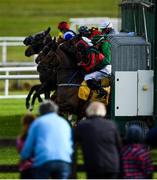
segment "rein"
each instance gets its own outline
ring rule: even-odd
[[[77,70],[77,71],[73,73],[71,77],[67,83],[63,83],[57,85],[60,87],[63,86],[69,86],[76,87],[80,87],[81,84],[79,84],[71,83],[75,76],[78,74],[79,70]]]
[[[74,72],[68,82],[69,83],[71,83],[75,76],[78,74],[79,70],[75,71],[77,72]]]
[[[56,85],[60,87],[66,86],[75,87],[80,87],[82,85],[80,84],[72,84],[74,83],[70,84],[66,83],[63,83]]]

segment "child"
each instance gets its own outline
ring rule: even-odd
[[[33,114],[29,113],[25,115],[22,119],[22,127],[20,135],[17,138],[17,149],[18,153],[20,153],[24,145],[25,141],[27,137],[28,130],[31,124],[35,119],[35,116]],[[22,179],[29,179],[30,176],[31,178],[31,169],[33,161],[33,158],[30,159],[25,161],[21,161],[19,165],[20,177]]]
[[[122,148],[122,152],[121,156],[122,160],[122,167],[123,171],[122,174],[123,178],[128,179],[143,179],[152,178],[153,171],[153,167],[151,158],[150,153],[148,149],[144,144],[144,139],[141,126],[135,125],[131,125],[128,129],[126,133],[126,145]]]

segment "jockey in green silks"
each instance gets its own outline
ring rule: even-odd
[[[89,88],[94,90],[98,90],[99,95],[100,97],[106,95],[107,95],[103,88],[101,86],[98,82],[100,80],[104,77],[107,77],[111,75],[111,45],[109,41],[108,40],[106,35],[97,35],[93,37],[91,41],[93,45],[93,46],[87,49],[87,56],[89,61],[86,63],[82,62],[81,61],[79,65],[83,67],[86,71],[87,73],[85,76],[84,80],[86,81]]]

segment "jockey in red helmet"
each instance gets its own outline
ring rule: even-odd
[[[92,39],[94,36],[98,35],[101,35],[101,33],[98,29],[97,27],[92,27],[90,30],[90,37],[88,38]]]
[[[76,34],[74,31],[70,30],[70,26],[69,23],[68,23],[64,21],[63,21],[58,24],[58,28],[63,34],[63,39],[66,40],[72,39]]]

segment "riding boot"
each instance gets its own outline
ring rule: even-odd
[[[91,79],[86,81],[88,86],[91,90],[98,90],[101,86],[95,79]]]
[[[106,97],[108,93],[107,94],[107,90],[106,92],[103,88],[99,88],[98,93],[98,94],[97,98]]]
[[[100,85],[99,82],[98,83],[95,79],[91,79],[86,81],[89,88],[93,90],[97,90],[98,92],[98,96],[96,97],[100,98],[104,96],[105,98],[107,96],[107,92],[101,87],[101,83]]]

